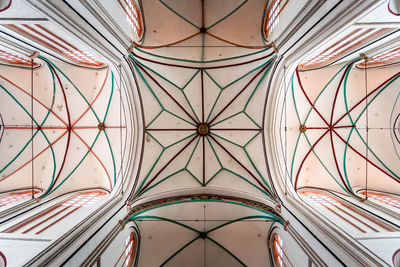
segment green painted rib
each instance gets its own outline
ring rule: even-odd
[[[259,187],[255,184],[251,182],[247,179],[239,174],[229,169],[225,168],[222,168],[226,171],[234,175],[243,180],[261,192],[269,198],[272,202],[276,203],[276,200],[264,190],[263,189]]]
[[[297,106],[296,101],[296,99],[294,93],[294,76],[295,72],[294,74],[293,72],[291,80],[292,98],[296,114],[296,115],[298,119],[298,122],[301,126],[301,121]]]
[[[76,86],[58,67],[53,63],[44,57],[42,56],[40,56],[38,57],[47,62],[54,67],[57,71],[61,73],[62,75],[73,87],[83,99],[86,103],[92,112],[99,124],[100,122],[100,120],[96,113],[86,98]]]
[[[221,171],[225,170],[224,168],[220,168],[216,173],[214,173],[204,185],[205,186],[206,186],[218,175]]]
[[[113,168],[113,173],[114,177],[113,182],[114,180],[114,186],[116,183],[116,164],[114,155],[110,141],[106,131],[106,129],[103,130],[105,131],[103,131],[106,138],[110,153],[112,158]],[[110,97],[108,101],[108,102],[105,114],[103,119],[103,123],[105,123],[109,110],[113,95],[114,91],[114,75],[112,71],[111,72],[111,79],[112,83]],[[111,188],[110,189],[111,191]]]
[[[173,146],[186,140],[196,135],[197,135],[197,133],[193,133],[193,134],[187,136],[167,146],[166,145],[166,149],[167,149]]]
[[[219,135],[213,132],[211,132],[209,133],[213,136],[215,136],[227,142],[236,146],[240,148],[244,148],[244,147],[234,142]]]
[[[162,109],[149,123],[147,126],[145,126],[146,129],[150,127],[153,123],[153,122],[157,120],[157,119],[162,113],[163,112],[166,110]]]
[[[368,104],[362,110],[358,117],[354,121],[349,111],[346,94],[347,90],[347,84],[348,76],[350,72],[351,68],[350,68],[347,73],[344,82],[344,97],[346,112],[352,124],[352,125],[356,125],[366,110],[369,105],[390,85],[396,80],[400,77],[400,74],[395,77],[379,90]],[[369,152],[371,152],[374,157],[378,160],[383,167],[399,180],[400,180],[400,177],[383,162],[370,147],[369,147],[364,139],[359,132],[357,128],[352,128],[346,141],[348,143],[354,130],[355,130],[358,136],[367,148]],[[345,176],[348,183],[348,178],[346,164],[346,158],[348,146],[348,144],[345,144],[345,148],[344,152],[343,163]]]
[[[195,127],[197,126],[193,123],[173,113],[168,110],[165,109],[165,113],[166,112],[183,121]]]
[[[212,127],[223,122],[232,118],[242,113],[245,113],[242,111],[240,111],[236,113],[230,116],[229,116],[226,118],[222,120],[217,122],[210,125],[210,127]]]
[[[140,191],[142,188],[144,184],[148,178],[150,174],[157,164],[161,157],[165,151],[164,147],[163,149],[160,153],[156,159],[156,160],[145,177],[139,187],[135,194],[135,197],[139,191],[140,193]]]
[[[136,59],[134,60],[143,67],[147,69],[162,79],[181,91],[192,112],[195,116],[198,121],[199,119],[191,104],[186,95],[184,91],[184,90],[188,85],[197,75],[200,71],[201,70],[197,70],[195,73],[188,81],[183,87],[180,87],[162,75],[158,72],[151,68],[147,66],[138,60]]]
[[[188,160],[185,166],[186,169],[189,164],[195,152],[195,150],[196,150],[200,140],[200,136],[197,140],[197,141],[193,150],[191,153],[191,155],[190,155]]]
[[[269,71],[273,65],[272,61],[273,63],[276,60],[277,56],[278,55],[274,55],[274,56],[270,58],[267,62],[268,63],[272,62],[271,63],[265,70],[262,76],[255,87],[247,101],[243,110],[245,111],[248,105],[255,93],[259,87],[261,83],[265,78]]]
[[[153,170],[156,165],[159,161],[164,152],[169,148],[177,144],[186,140],[191,137],[192,137],[197,134],[195,133],[193,134],[183,138],[172,144],[164,148],[151,134],[147,132],[147,134],[153,138],[163,149],[161,153],[159,155],[151,168],[147,174],[136,192],[136,193],[140,192],[140,191],[144,185],[144,184]]]
[[[186,18],[182,15],[177,12],[164,2],[163,0],[159,0],[164,6],[172,12],[183,20],[185,21],[197,29],[200,30],[200,27],[196,25],[192,22]]]
[[[293,173],[294,161],[296,156],[299,143],[300,138],[302,133],[300,132],[299,132],[296,142],[292,158],[291,163],[290,177],[292,185],[293,185]]]
[[[339,73],[347,67],[347,65],[344,65],[329,81],[323,88],[317,96],[313,103],[313,106],[310,107],[305,119],[303,125],[306,125],[306,123],[312,110],[314,110],[314,108],[318,100],[323,93],[336,77]]]
[[[162,109],[164,109],[164,107],[154,92],[151,87],[148,83],[146,79],[144,77],[142,73],[139,69],[137,65],[134,60],[131,59],[131,61],[133,64],[137,72],[140,76],[142,80],[146,85],[148,89],[149,89],[151,93],[154,97]]]
[[[208,235],[207,238],[208,239],[221,248],[231,256],[243,266],[248,266],[245,264],[235,255],[222,245],[210,237]]]
[[[261,130],[257,132],[244,146],[244,147],[248,147],[246,146],[251,142],[260,134],[261,134]]]
[[[65,182],[76,170],[81,164],[89,153],[93,148],[101,132],[100,130],[99,130],[93,142],[90,147],[82,158],[79,162],[73,169],[66,177],[65,179],[49,192],[45,195],[44,195],[39,198],[43,199],[50,195],[53,192],[58,189],[61,185],[65,183]]]
[[[248,113],[243,110],[243,112],[246,116],[247,117],[251,120],[249,121],[252,121],[258,129],[259,129],[263,128],[252,118],[247,114]]]
[[[207,135],[206,138],[216,158],[221,168],[223,168],[223,166],[215,150],[215,149],[211,143]]]
[[[45,192],[47,192],[51,185],[52,186],[53,185],[56,171],[57,166],[56,162],[55,153],[53,148],[50,142],[47,137],[44,133],[42,129],[39,131],[41,131],[45,138],[50,148],[52,154],[53,164],[53,168],[52,177],[49,186],[46,190]],[[48,112],[44,120],[41,125],[42,126],[43,126],[54,106],[55,100],[56,86],[54,73],[52,69],[48,64],[49,63],[45,62],[49,69],[52,77],[53,87],[53,91],[52,102]]]
[[[149,208],[145,210],[139,212],[133,216],[128,219],[125,223],[129,221],[133,220],[138,216],[146,212],[160,208],[169,206],[174,205],[189,203],[195,203],[199,202],[204,203],[202,202],[208,203],[206,202],[215,203],[220,203],[231,204],[237,206],[245,207],[262,213],[267,215],[272,216],[283,226],[284,222],[273,214],[267,211],[251,206],[242,203],[230,201],[230,200],[207,199],[203,200],[195,199],[190,199],[192,200],[185,200],[167,203],[152,207]]]
[[[193,239],[187,243],[182,247],[179,249],[173,254],[163,262],[160,266],[165,266],[166,262],[167,263],[178,254],[187,247],[201,237],[198,236],[197,237]]]
[[[215,100],[213,104],[212,108],[211,108],[206,120],[206,123],[208,123],[211,115],[214,110],[215,107],[222,93],[222,90],[220,90],[220,93],[219,91],[218,95]]]
[[[316,150],[312,149],[313,154],[314,154],[320,163],[323,167],[334,180],[346,193],[349,193],[343,186],[334,176],[328,169],[327,167],[322,161],[318,155],[315,151]],[[310,148],[312,147],[311,143],[308,138],[305,132],[304,134],[305,138]]]
[[[246,3],[249,1],[247,0],[244,1],[232,11],[225,16],[214,23],[205,29],[207,29],[208,30],[212,28],[216,25],[223,21],[229,17],[233,14],[239,9]]]
[[[394,102],[394,104],[392,108],[390,117],[389,126],[388,128],[392,129],[393,125],[392,123],[394,111],[397,103],[399,99],[400,95],[400,93],[399,92]],[[395,141],[393,137],[393,131],[390,131],[390,134],[394,150],[396,154],[398,159],[400,159],[400,155],[396,147]]]
[[[203,186],[203,184],[190,170],[186,168],[185,170],[191,177],[195,179],[195,182],[196,180],[199,184],[199,185]]]

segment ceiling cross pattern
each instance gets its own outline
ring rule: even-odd
[[[181,182],[171,182],[177,176],[186,176],[177,178],[186,181],[191,180],[191,187],[206,187],[211,185],[222,177],[241,181],[242,186],[249,187],[275,203],[274,196],[265,155],[256,151],[264,147],[263,113],[259,110],[265,105],[267,76],[276,59],[275,54],[270,45],[254,46],[238,45],[226,40],[228,47],[238,49],[238,56],[209,60],[205,60],[207,53],[207,40],[203,37],[207,35],[222,41],[217,35],[208,31],[221,22],[229,22],[229,17],[248,2],[244,1],[224,17],[209,26],[205,26],[204,6],[206,1],[202,1],[202,25],[199,27],[173,9],[162,0],[163,5],[180,18],[199,30],[198,34],[161,46],[136,45],[129,56],[138,82],[138,89],[143,105],[144,130],[146,134],[142,161],[143,165],[140,171],[135,189],[134,198],[138,198],[155,188],[162,192],[164,183],[167,188],[182,187]],[[202,45],[197,49],[201,51],[201,60],[193,60],[182,58],[170,57],[168,53],[158,54],[152,53],[147,50],[172,47],[200,34]],[[242,54],[245,49],[257,49],[256,52]],[[226,183],[222,187],[230,187]]]

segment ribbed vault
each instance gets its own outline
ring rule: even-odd
[[[398,88],[400,74],[396,66],[390,67],[365,69],[357,67],[360,59],[356,57],[354,61],[317,70],[303,71],[295,70],[287,85],[287,106],[286,110],[287,118],[286,125],[288,129],[287,133],[281,132],[287,136],[287,170],[290,181],[296,190],[302,187],[313,187],[332,190],[357,197],[357,190],[367,188],[380,191],[399,193],[399,174],[397,166],[399,158],[398,125],[399,104],[398,99]]]
[[[207,1],[193,1],[199,5],[199,9],[191,9],[191,14],[179,14],[179,2],[150,1],[144,4],[145,17],[155,17],[153,5],[160,5],[165,21],[178,23],[183,38],[174,34],[176,40],[170,40],[175,45],[153,46],[158,42],[154,34],[145,37],[145,44],[134,48],[130,56],[143,106],[143,116],[145,135],[142,165],[138,176],[133,199],[167,191],[194,188],[220,187],[254,194],[274,202],[274,193],[268,173],[268,167],[263,148],[263,107],[267,97],[266,83],[275,58],[273,48],[263,45],[260,34],[258,34],[259,41],[243,45],[234,45],[224,38],[233,39],[239,32],[226,31],[225,25],[238,24],[236,15],[246,8],[255,8],[255,1],[221,3],[211,8],[216,3]],[[263,13],[258,11],[258,23],[245,30],[243,34],[256,30],[262,20]],[[217,14],[208,14],[209,10],[223,9]],[[217,41],[219,54],[214,54]],[[148,30],[152,31],[152,23],[148,22]],[[180,57],[175,57],[178,50]],[[156,23],[161,26],[167,23]],[[255,36],[249,36],[251,41]],[[157,29],[152,32],[162,31]],[[241,38],[242,42],[247,39]]]
[[[2,124],[0,145],[2,149],[0,170],[2,191],[24,189],[34,187],[42,190],[41,199],[55,192],[59,194],[83,189],[100,188],[110,192],[116,183],[120,166],[122,143],[126,137],[125,117],[114,74],[108,67],[97,69],[78,67],[56,61],[41,56],[35,60],[37,66],[33,69],[28,67],[20,68],[13,66],[2,66],[0,90],[2,103],[0,110]],[[87,79],[81,79],[81,75],[85,75]]]
[[[139,264],[175,266],[185,264],[196,266],[260,266],[268,262],[267,244],[266,239],[273,223],[283,221],[274,209],[277,203],[275,191],[273,187],[265,151],[264,110],[268,93],[267,86],[276,57],[273,47],[265,44],[261,30],[265,8],[263,1],[185,1],[150,0],[142,2],[146,28],[143,44],[134,44],[129,57],[142,105],[144,137],[141,164],[130,199],[131,213],[127,219],[136,223],[140,232],[141,252],[138,259]],[[238,195],[260,200],[265,209],[255,208],[246,198],[231,200]],[[202,193],[196,196],[184,196],[191,191]],[[171,196],[171,200],[158,198],[167,194]],[[241,228],[241,234],[230,234]],[[210,192],[218,192],[218,197],[212,196]],[[259,241],[254,243],[253,235]],[[155,199],[148,203],[147,199]]]

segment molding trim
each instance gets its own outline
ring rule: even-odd
[[[153,200],[133,206],[123,220],[126,222],[133,216],[137,214],[145,211],[162,205],[169,204],[182,201],[195,200],[204,201],[208,200],[227,201],[236,202],[234,203],[242,204],[258,209],[268,212],[276,216],[285,222],[281,214],[277,212],[274,208],[264,203],[256,201],[243,198],[223,195],[215,194],[192,194],[188,195],[174,196]]]

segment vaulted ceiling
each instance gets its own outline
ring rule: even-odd
[[[357,198],[364,197],[357,192],[361,189],[368,189],[394,193],[400,193],[400,178],[397,166],[399,158],[398,125],[397,118],[400,106],[397,99],[400,74],[398,68],[399,58],[396,51],[398,47],[399,33],[396,24],[400,19],[390,13],[386,3],[381,3],[320,45],[303,58],[298,67],[292,68],[285,81],[284,98],[285,105],[281,105],[279,124],[281,136],[278,141],[284,154],[284,162],[287,182],[296,190],[305,187],[311,187],[336,191]]]
[[[81,1],[73,3],[31,2],[37,9],[29,13],[28,4],[15,0],[5,15],[2,26],[0,92],[0,192],[33,187],[40,189],[41,198],[85,189],[98,188],[116,194],[121,187],[129,193],[127,222],[135,224],[141,232],[143,252],[140,259],[142,265],[177,265],[190,262],[192,266],[216,265],[229,262],[229,266],[262,266],[267,260],[268,244],[265,240],[276,224],[285,225],[279,203],[284,191],[295,195],[298,188],[311,187],[335,191],[359,198],[358,190],[365,188],[400,193],[398,164],[399,160],[400,119],[398,58],[383,53],[398,49],[399,35],[398,29],[399,18],[389,12],[387,2],[374,3],[373,8],[348,22],[318,44],[311,44],[308,50],[288,58],[278,50],[286,45],[286,28],[295,31],[282,14],[282,23],[266,39],[266,14],[271,1],[247,0],[157,0],[135,1]],[[105,41],[100,46],[91,35],[86,36],[78,26],[69,28],[62,24],[63,20],[84,21],[94,29],[107,29],[99,33]],[[303,6],[309,8],[312,1],[289,1],[286,15],[295,21]],[[64,7],[82,9],[86,17],[77,18],[70,14],[57,14]],[[370,57],[379,56],[372,67],[360,53],[365,53]],[[12,20],[25,13],[34,23]],[[35,50],[41,50],[39,57],[27,57]],[[117,60],[108,51],[123,55]],[[23,13],[17,13],[20,6],[25,6]],[[134,209],[144,204],[143,211]]]

